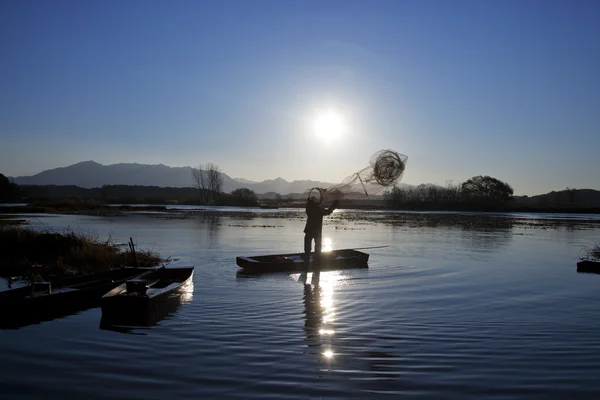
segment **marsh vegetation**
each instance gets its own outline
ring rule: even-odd
[[[159,254],[151,250],[136,250],[135,255],[125,246],[114,243],[110,238],[104,241],[100,240],[96,235],[66,231],[59,233],[46,230],[41,231],[26,227],[16,226],[0,227],[0,246],[2,250],[0,257],[0,275],[5,277],[14,276],[24,277],[28,280],[33,281],[102,271],[124,266],[137,265],[141,267],[154,267],[164,261]]]

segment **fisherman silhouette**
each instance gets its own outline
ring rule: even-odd
[[[330,215],[336,208],[339,204],[339,200],[335,200],[329,209],[322,208],[317,201],[316,197],[312,196],[312,197],[307,198],[306,208],[307,220],[304,231],[305,235],[304,242],[304,259],[307,264],[310,260],[310,256],[313,239],[315,243],[315,259],[318,260],[321,254],[322,246],[322,232],[323,216]]]

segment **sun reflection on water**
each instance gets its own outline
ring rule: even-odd
[[[331,252],[333,249],[333,242],[331,238],[329,237],[324,237],[322,240],[322,252]]]
[[[183,304],[191,302],[193,297],[194,290],[194,286],[193,279],[191,279],[183,285],[181,286],[180,291],[181,293],[180,298],[181,304]]]
[[[333,359],[335,354],[334,349],[335,325],[338,323],[336,313],[335,288],[344,284],[349,278],[339,271],[329,271],[327,272],[316,272],[299,275],[298,279],[304,283],[305,297],[304,295],[306,321],[305,326],[306,335],[309,347],[316,347],[320,349],[319,353],[329,365]]]

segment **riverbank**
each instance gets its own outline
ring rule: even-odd
[[[98,272],[128,265],[137,265],[141,267],[154,267],[164,261],[157,252],[149,250],[136,250],[134,256],[131,251],[124,246],[114,243],[110,239],[102,241],[90,234],[77,234],[71,231],[60,233],[45,231],[40,231],[20,226],[0,226],[0,246],[3,250],[0,254],[0,276],[7,277],[23,277],[28,280],[33,281]]]
[[[60,202],[20,205],[0,206],[0,219],[6,221],[10,214],[71,214],[105,216],[116,216],[132,212],[147,212],[151,213],[158,212],[177,212],[181,210],[164,205],[130,204],[126,205],[120,204],[115,205],[83,201],[79,202],[66,201]],[[389,207],[382,204],[354,203],[349,202],[346,204],[342,203],[337,209],[357,210],[422,212],[483,212],[506,213],[548,213],[571,214],[600,214],[600,207],[590,206],[555,207],[511,206],[488,206],[484,205],[472,206],[454,206],[429,204],[409,205],[405,207],[395,208]],[[263,206],[258,208],[266,209],[278,209],[305,208],[305,202],[290,202],[273,206]],[[239,208],[256,208],[258,207],[243,207]]]
[[[167,211],[167,206],[154,206],[146,205],[142,206],[126,205],[89,204],[84,202],[80,203],[66,202],[61,202],[57,203],[39,204],[11,206],[4,206],[0,207],[0,215],[13,214],[71,214],[94,215],[102,216],[115,215],[119,215],[128,212],[163,212]],[[6,220],[6,216],[1,218]]]

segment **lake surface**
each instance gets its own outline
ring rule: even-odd
[[[101,309],[90,309],[71,316],[13,330],[0,330],[0,399],[74,398],[101,399],[297,398],[438,398],[533,399],[598,398],[600,391],[600,275],[576,273],[576,262],[584,247],[600,242],[600,215],[403,213],[336,211],[324,226],[325,248],[387,247],[364,250],[370,254],[369,269],[321,273],[317,283],[309,273],[306,285],[299,274],[282,274],[248,277],[236,273],[235,256],[294,252],[302,250],[304,218],[302,210],[208,210],[181,210],[180,214],[132,214],[121,217],[59,216],[28,216],[34,226],[61,231],[66,228],[96,234],[99,238],[125,242],[132,236],[139,249],[153,249],[174,260],[171,266],[195,265],[195,276],[178,309],[154,326],[119,331],[100,329]]]

